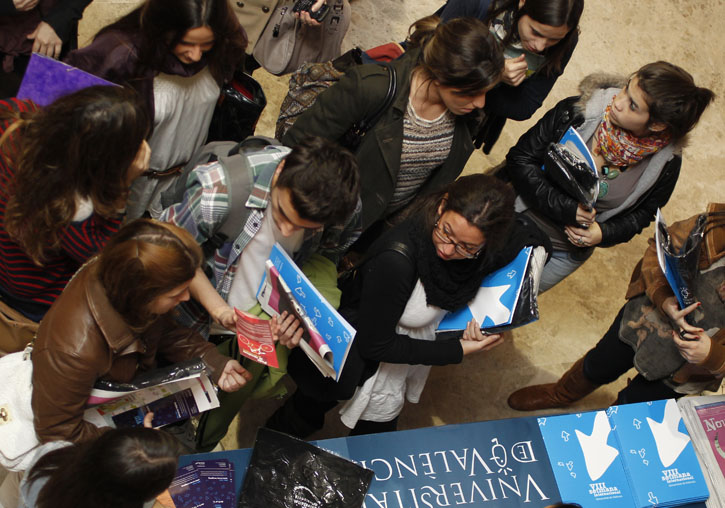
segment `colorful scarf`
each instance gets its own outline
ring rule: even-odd
[[[626,130],[612,124],[610,116],[612,105],[611,102],[605,110],[602,121],[596,135],[596,143],[594,147],[595,154],[601,154],[606,161],[613,165],[626,167],[634,164],[648,156],[655,153],[665,146],[670,142],[671,136],[667,133],[660,133],[647,137],[638,137]]]

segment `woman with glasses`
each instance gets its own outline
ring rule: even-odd
[[[514,196],[510,187],[493,177],[478,174],[463,177],[420,201],[406,220],[386,233],[371,246],[365,261],[358,269],[354,281],[343,288],[342,308],[354,306],[357,331],[339,382],[324,378],[300,350],[292,350],[287,369],[297,384],[297,391],[266,425],[304,438],[324,425],[324,413],[342,400],[351,399],[342,410],[342,421],[357,434],[396,430],[398,416],[406,399],[417,403],[432,365],[460,363],[465,355],[492,349],[503,342],[500,334],[484,335],[475,319],[468,323],[460,338],[436,340],[435,331],[445,313],[464,307],[475,295],[484,276],[509,263],[525,245],[544,245],[547,239],[533,224],[514,216]]]

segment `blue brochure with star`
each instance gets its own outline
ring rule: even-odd
[[[463,309],[447,314],[440,323],[436,331],[439,335],[446,332],[463,330],[471,319],[475,318],[483,330],[510,325],[514,316],[514,311],[516,307],[526,275],[529,262],[533,248],[529,246],[522,249],[514,260],[507,265],[485,277],[482,282],[479,291],[472,301]]]
[[[615,435],[605,411],[595,411],[576,414],[542,417],[538,419],[539,427],[545,443],[549,458],[562,498],[565,502],[575,502],[587,507],[612,507],[631,508],[635,507]]]
[[[538,420],[549,458],[563,501],[578,503],[585,507],[596,506],[609,507],[698,506],[709,497],[709,492],[691,441],[675,400],[658,401],[616,406],[600,411],[543,417]]]
[[[706,500],[710,495],[691,440],[675,399],[657,401],[609,407],[609,418],[615,428],[624,464],[632,483],[634,497],[638,506],[679,506],[683,504]]]

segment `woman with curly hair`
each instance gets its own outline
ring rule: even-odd
[[[41,110],[33,102],[14,99],[0,102],[0,250],[0,300],[5,306],[19,313],[18,319],[40,320],[76,270],[92,255],[102,248],[109,236],[119,229],[131,182],[147,169],[149,148],[145,140],[149,130],[148,117],[133,91],[115,87],[91,87],[64,97]],[[13,345],[3,342],[0,346],[0,353],[23,347],[22,339]],[[12,340],[4,333],[4,340]]]

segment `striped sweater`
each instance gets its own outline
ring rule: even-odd
[[[106,218],[91,212],[89,216],[68,224],[62,231],[60,246],[47,254],[45,262],[42,266],[36,265],[25,253],[20,246],[11,239],[5,230],[5,215],[8,198],[9,187],[14,177],[14,167],[5,154],[13,152],[17,141],[15,132],[0,149],[0,224],[0,298],[23,314],[32,319],[39,320],[62,291],[69,279],[85,261],[103,247],[109,237],[119,229],[122,215],[111,218]],[[34,111],[38,108],[32,102],[10,99],[0,101],[0,137],[12,122],[6,118],[2,118],[8,110],[21,111]]]

